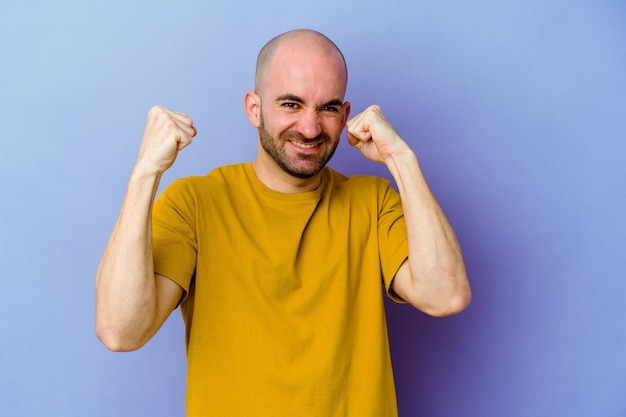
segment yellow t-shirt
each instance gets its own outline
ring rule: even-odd
[[[388,292],[396,271],[408,255],[405,224],[399,196],[386,180],[364,176],[346,177],[326,166],[318,190],[296,194],[284,194],[269,189],[257,178],[250,163],[218,168],[206,176],[181,179],[169,186],[155,203],[153,214],[153,246],[156,271],[178,283],[186,292],[181,307],[186,327],[188,365],[187,378],[187,416],[192,417],[222,416],[263,417],[351,416],[358,417],[397,416],[395,393],[382,294],[382,283]]]

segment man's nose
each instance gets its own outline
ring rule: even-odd
[[[310,139],[316,138],[322,132],[322,128],[319,121],[319,116],[317,111],[309,110],[302,113],[300,119],[298,123],[298,130],[305,138]]]

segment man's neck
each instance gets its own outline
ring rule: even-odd
[[[312,191],[318,188],[321,184],[322,172],[321,172],[310,178],[301,178],[295,177],[287,173],[270,158],[266,156],[257,155],[257,158],[251,163],[255,173],[261,182],[269,188],[275,191],[291,194]]]

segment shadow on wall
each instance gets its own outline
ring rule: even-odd
[[[485,213],[492,211],[480,206],[488,201],[479,196],[463,197],[458,195],[444,205],[463,208],[448,211],[462,246],[473,293],[472,304],[459,315],[443,318],[432,318],[406,305],[400,305],[386,299],[387,319],[400,416],[461,416],[510,408],[505,404],[497,404],[499,396],[483,392],[487,384],[491,390],[495,386],[510,392],[515,379],[516,361],[512,353],[519,342],[519,323],[511,327],[511,322],[519,320],[523,302],[523,284],[513,278],[510,268],[516,268],[515,243],[505,224],[493,225],[494,219],[487,219]],[[457,192],[468,179],[462,179],[453,186]],[[486,398],[495,403],[485,405]]]

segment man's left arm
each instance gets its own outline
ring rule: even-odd
[[[378,106],[373,105],[347,122],[347,137],[350,144],[360,150],[364,156],[373,161],[385,163],[397,184],[401,197],[407,230],[409,257],[401,266],[394,277],[391,289],[400,297],[424,313],[434,316],[445,316],[455,314],[466,308],[471,299],[471,292],[460,247],[454,232],[445,215],[429,188],[422,173],[416,156],[386,119]]]

